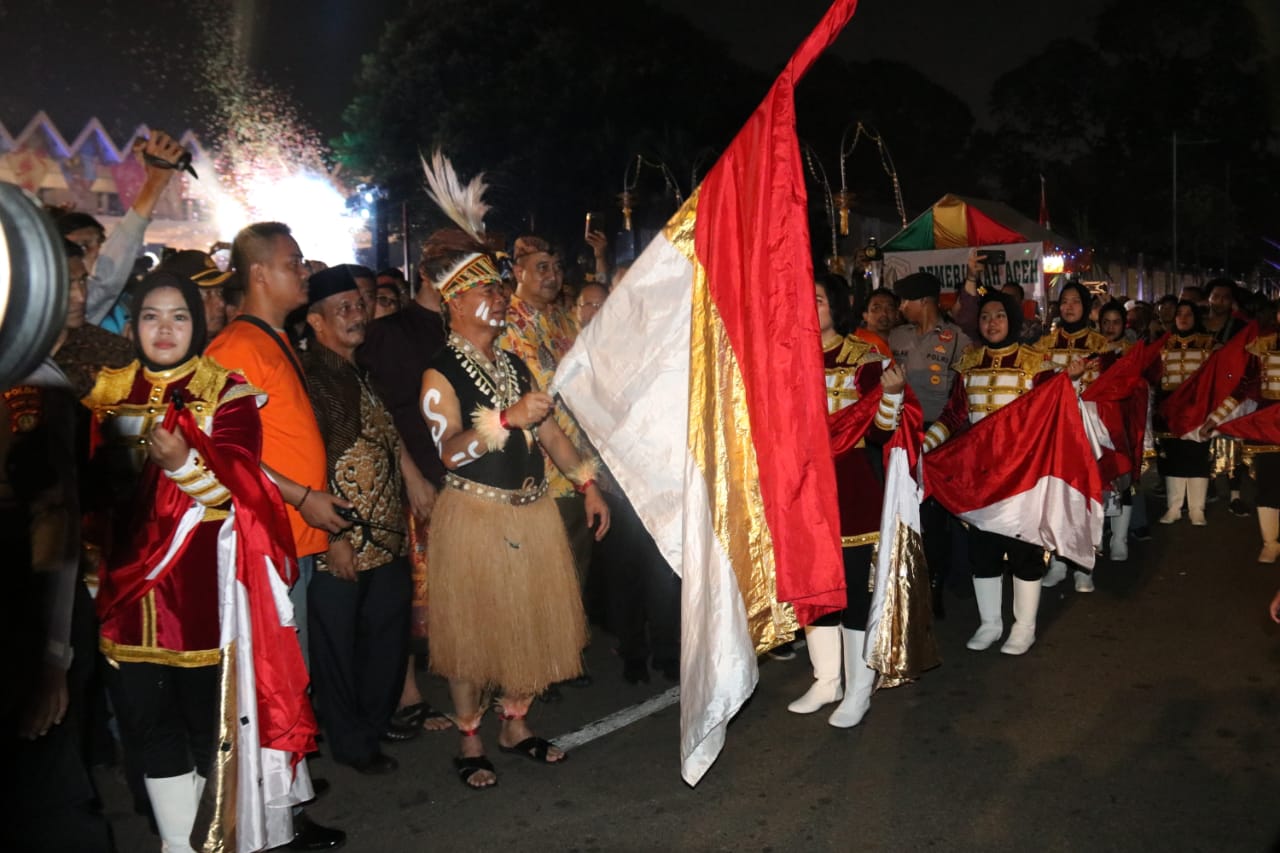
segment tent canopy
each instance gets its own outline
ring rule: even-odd
[[[1065,249],[1077,248],[1075,243],[1025,217],[1004,203],[953,194],[947,194],[883,245],[884,251],[915,251],[1034,242],[1047,243]]]

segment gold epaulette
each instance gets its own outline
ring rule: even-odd
[[[1216,346],[1216,341],[1212,335],[1203,333],[1199,333],[1191,336],[1186,339],[1187,345],[1183,347],[1176,346],[1182,339],[1175,334],[1171,334],[1166,342],[1165,347],[1166,350],[1178,349],[1192,349],[1190,348],[1211,350]]]
[[[1025,344],[1020,346],[1019,352],[1015,360],[1015,367],[1028,376],[1032,376],[1046,369],[1048,353],[1036,345]]]
[[[841,366],[856,366],[873,362],[880,363],[885,357],[869,343],[853,335],[849,335],[844,338],[841,349],[836,358],[836,365]]]
[[[80,402],[96,414],[106,408],[116,404],[125,399],[131,392],[141,363],[136,360],[121,368],[103,368],[98,372],[94,386]]]
[[[1246,346],[1246,351],[1255,356],[1262,357],[1275,350],[1278,335],[1273,333],[1265,336],[1260,336],[1256,338]]]
[[[1058,349],[1058,343],[1061,336],[1071,344],[1071,348],[1093,352],[1101,352],[1106,350],[1109,342],[1101,333],[1093,329],[1085,328],[1073,335],[1056,329],[1041,337],[1034,346],[1042,350]]]
[[[187,386],[187,393],[193,398],[212,403],[216,406],[230,376],[233,371],[223,367],[211,358],[200,357],[195,370]]]
[[[986,348],[981,344],[972,344],[964,350],[954,366],[954,369],[960,373],[977,366],[981,361]]]

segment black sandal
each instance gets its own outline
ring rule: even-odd
[[[531,736],[510,747],[504,746],[499,743],[499,749],[504,753],[518,755],[540,764],[549,765],[556,765],[568,760],[569,756],[568,752],[562,752],[561,757],[555,760],[548,760],[548,752],[554,745],[549,740],[536,736]],[[499,715],[503,721],[523,719],[525,715],[509,715],[504,713]]]
[[[460,780],[465,787],[472,790],[483,790],[489,788],[496,787],[498,783],[494,766],[484,755],[467,757],[458,756],[453,759],[454,766]],[[485,785],[471,785],[469,781],[479,771],[487,771],[494,774],[494,781]]]
[[[458,756],[453,758],[454,767],[459,779],[464,786],[471,790],[481,790],[498,786],[498,781],[495,767],[484,754],[477,756]],[[476,773],[486,771],[494,775],[494,781],[486,785],[471,785],[469,781]],[[468,730],[458,729],[462,737],[474,736],[480,731],[478,727]]]
[[[548,753],[553,744],[549,741],[541,737],[531,736],[511,747],[499,745],[500,750],[505,753],[519,755],[537,763],[548,765],[557,765],[567,761],[569,753],[562,753],[561,757],[555,760],[548,760]]]
[[[448,719],[447,715],[433,707],[424,701],[398,709],[392,716],[393,721],[414,728],[421,727],[425,721],[435,719]]]

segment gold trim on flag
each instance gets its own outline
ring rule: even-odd
[[[932,599],[921,533],[913,529],[899,518],[896,525],[880,626],[875,642],[866,657],[867,665],[881,673],[878,687],[887,688],[902,685],[918,678],[921,673],[941,664],[932,624]]]
[[[237,818],[239,746],[238,701],[236,641],[231,641],[220,653],[217,741],[209,776],[199,803],[191,835],[197,840],[195,848],[206,853],[234,853],[237,849],[238,822]]]
[[[746,609],[748,631],[757,653],[762,653],[794,637],[799,628],[792,606],[777,600],[774,548],[759,487],[759,467],[751,435],[745,387],[738,363],[709,291],[706,269],[692,252],[696,197],[691,198],[663,232],[667,239],[692,262],[693,270],[690,352],[689,424],[689,450],[706,483],[715,534],[730,559]]]

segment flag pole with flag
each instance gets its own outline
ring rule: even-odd
[[[645,251],[559,366],[552,390],[560,394],[601,454],[674,571],[682,577],[681,716],[681,774],[691,786],[702,778],[723,747],[727,725],[757,685],[756,655],[794,636],[800,625],[845,606],[835,479],[828,433],[803,170],[795,124],[794,86],[852,16],[856,0],[837,0],[791,58],[759,107],[697,189]]]

